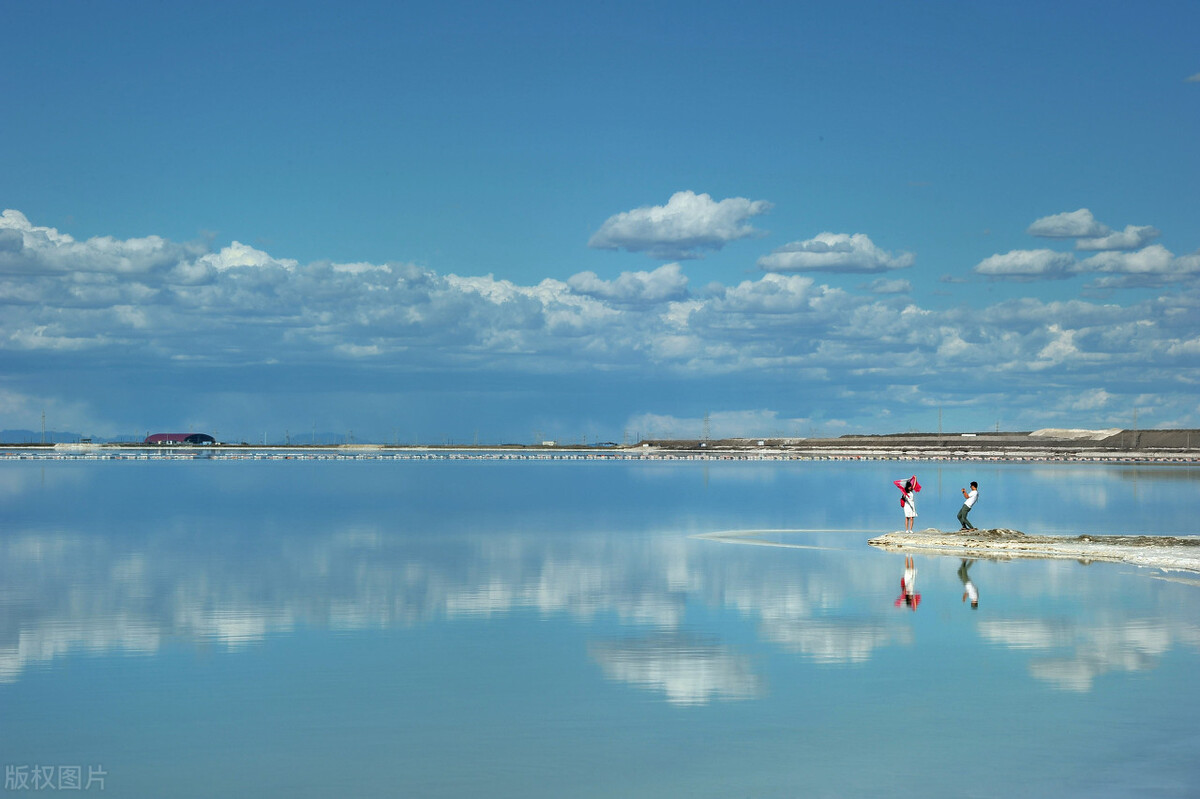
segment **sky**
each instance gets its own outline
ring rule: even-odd
[[[190,431],[250,442],[320,438],[399,443],[616,442],[709,435],[810,437],[862,433],[1200,426],[1200,5],[1193,2],[495,3],[4,3],[9,35],[0,57],[0,430],[51,428],[100,438]]]

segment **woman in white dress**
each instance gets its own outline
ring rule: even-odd
[[[913,528],[913,521],[917,514],[915,507],[915,493],[911,480],[905,482],[903,493],[903,508],[905,520],[905,531],[911,532]]]

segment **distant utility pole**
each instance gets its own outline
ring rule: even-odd
[[[703,440],[706,444],[710,438],[710,414],[706,410],[703,421]]]
[[[46,423],[45,410],[43,409],[41,416],[41,443],[44,444],[46,443]]]

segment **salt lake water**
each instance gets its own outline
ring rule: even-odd
[[[867,546],[868,537],[903,527],[894,479],[918,474],[918,528],[954,529],[963,485],[981,483],[974,523],[1048,534],[1198,534],[1200,468],[1180,466],[892,462],[218,461],[0,461],[0,757],[7,796],[49,791],[124,797],[287,796],[541,797],[1056,796],[1200,796],[1200,575],[1076,561],[978,560],[916,555],[916,609],[900,600],[904,557]],[[966,579],[979,592],[978,608],[963,600]]]

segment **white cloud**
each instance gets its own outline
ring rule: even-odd
[[[823,232],[812,239],[789,243],[760,258],[757,263],[762,270],[773,272],[796,272],[877,273],[911,266],[915,259],[911,253],[905,253],[895,256],[879,248],[864,234],[838,234]]]
[[[1086,251],[1123,250],[1135,250],[1144,246],[1160,235],[1160,231],[1152,226],[1138,226],[1128,225],[1122,232],[1114,232],[1106,236],[1091,238],[1080,238],[1076,243],[1076,249]]]
[[[1183,356],[1200,356],[1200,336],[1186,340],[1173,342],[1168,349],[1169,354]]]
[[[580,294],[623,304],[651,304],[685,299],[688,294],[688,281],[677,262],[659,267],[653,271],[623,272],[615,281],[604,281],[591,271],[576,274],[566,281],[572,290]]]
[[[1079,262],[1079,270],[1107,275],[1097,279],[1092,285],[1097,288],[1116,288],[1159,287],[1169,284],[1193,280],[1200,272],[1200,251],[1185,256],[1175,257],[1171,252],[1160,245],[1154,244],[1135,252],[1103,252]]]
[[[884,408],[944,392],[995,393],[999,384],[1019,398],[1005,404],[1043,413],[1037,426],[1073,426],[1068,399],[1097,388],[1113,398],[1095,410],[1106,414],[1134,390],[1159,392],[1179,419],[1194,412],[1196,329],[1200,296],[1184,279],[1200,273],[1200,252],[1177,258],[1156,244],[1135,252],[1104,252],[1080,262],[1071,252],[1018,251],[984,260],[975,273],[1013,279],[1063,277],[1087,270],[1105,280],[1168,284],[1181,288],[1138,304],[1012,300],[971,308],[925,309],[883,278],[855,291],[828,286],[811,275],[767,273],[728,286],[716,282],[693,294],[678,263],[606,280],[587,272],[526,286],[491,276],[446,275],[413,264],[297,263],[236,243],[208,253],[153,238],[77,242],[11,212],[2,218],[10,235],[0,256],[20,258],[20,270],[0,269],[0,352],[14,363],[32,359],[64,374],[92,374],[113,364],[153,370],[276,364],[291,370],[342,364],[387,375],[419,369],[451,374],[575,375],[600,368],[647,381],[724,376],[795,386],[814,403],[837,395],[839,419],[878,418]],[[811,425],[764,409],[725,418],[713,413],[711,433],[771,436]],[[80,257],[83,250],[103,252],[109,272]],[[672,419],[667,424],[699,427],[699,419]]]
[[[1079,268],[1084,271],[1143,275],[1147,274],[1160,275],[1168,275],[1175,271],[1175,260],[1171,252],[1156,244],[1135,252],[1104,252],[1080,261]]]
[[[107,236],[94,238],[81,242],[53,228],[34,226],[21,212],[9,209],[0,216],[0,233],[3,237],[0,249],[0,274],[39,275],[71,273],[99,273],[115,275],[137,275],[167,271],[183,260],[193,259],[202,252],[194,245],[175,244],[157,236],[119,240]]]
[[[729,242],[760,234],[747,222],[751,218],[766,212],[773,206],[767,201],[753,201],[740,197],[714,201],[709,194],[697,194],[691,191],[681,191],[673,194],[665,206],[646,206],[611,216],[590,239],[588,246],[601,249],[622,249],[635,252],[647,252],[650,256],[666,260],[700,258],[702,250],[719,250]]]
[[[802,276],[768,274],[757,280],[747,280],[726,289],[720,296],[713,299],[709,306],[723,313],[788,314],[802,311],[813,310],[813,303],[832,291],[825,286],[818,286],[812,278]]]
[[[973,271],[978,274],[997,279],[1028,280],[1039,279],[1062,279],[1074,275],[1075,258],[1072,254],[1043,249],[1037,250],[1014,250],[1004,254],[996,254],[987,258],[976,266]]]
[[[1027,230],[1030,235],[1049,238],[1090,238],[1107,236],[1112,230],[1095,219],[1089,209],[1083,208],[1073,212],[1062,213],[1041,218],[1032,223]]]
[[[1076,331],[1063,329],[1058,325],[1051,325],[1048,331],[1051,337],[1051,341],[1037,353],[1038,361],[1047,361],[1057,364],[1078,355],[1080,351],[1075,343]]]
[[[207,254],[196,260],[199,264],[211,266],[218,272],[241,268],[268,268],[277,267],[291,271],[297,267],[298,263],[290,259],[275,259],[265,252],[243,244],[234,240],[230,245],[215,253]]]

